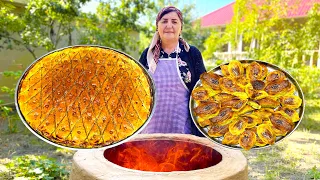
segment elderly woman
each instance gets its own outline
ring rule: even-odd
[[[188,106],[190,94],[201,74],[206,71],[204,66],[202,57],[200,52],[196,47],[188,45],[186,41],[181,38],[181,34],[183,25],[183,18],[180,10],[172,6],[169,6],[162,9],[158,14],[156,20],[156,25],[157,29],[155,33],[149,48],[146,48],[142,54],[139,61],[149,70],[154,80],[157,92],[155,112],[149,123],[141,133],[177,133],[201,135],[193,123],[191,119]]]

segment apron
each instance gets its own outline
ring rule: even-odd
[[[183,81],[181,77],[177,59],[178,55],[177,53],[175,58],[162,58],[158,61],[156,70],[154,74],[151,73],[157,89],[156,105],[154,114],[148,124],[141,133],[172,133],[191,134],[191,119],[189,115],[189,109],[188,105],[189,97],[189,91],[187,87]]]

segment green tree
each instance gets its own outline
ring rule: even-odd
[[[85,44],[97,44],[106,46],[125,51],[132,50],[137,50],[139,46],[139,42],[137,38],[139,32],[143,32],[147,29],[138,22],[140,17],[144,15],[146,10],[154,7],[153,3],[148,0],[137,0],[133,1],[129,0],[116,1],[110,0],[108,1],[100,2],[96,14],[87,14],[83,13],[78,24],[81,37],[80,39],[80,43]]]
[[[307,21],[301,30],[302,31],[304,32],[304,38],[301,38],[302,41],[304,46],[303,48],[307,50],[314,49],[320,50],[320,28],[319,30],[320,24],[320,4],[314,4],[314,5],[308,13],[308,19]]]
[[[242,35],[244,44],[250,44],[254,42],[256,43],[256,48],[246,47],[245,51],[249,52],[248,58],[264,60],[286,67],[294,65],[296,67],[303,65],[301,56],[305,53],[305,42],[300,39],[304,39],[308,33],[304,26],[304,24],[293,19],[288,19],[284,18],[289,14],[287,13],[296,11],[301,0],[291,1],[287,0],[261,1],[251,0],[237,0],[234,5],[234,15],[230,24],[226,25],[226,28],[221,39],[217,38],[217,32],[212,32],[211,39],[206,40],[206,49],[205,54],[212,55],[216,49],[229,42],[231,43],[232,50],[236,50],[238,46],[240,35]],[[313,13],[314,19],[311,29],[316,27],[317,23],[316,24],[317,15]],[[207,48],[212,46],[217,48]]]
[[[72,45],[73,41],[72,32],[75,30],[73,24],[79,14],[80,5],[86,2],[86,0],[67,0],[63,1],[59,0],[53,0],[49,1],[43,0],[31,0],[27,5],[24,12],[19,14],[14,14],[12,5],[9,9],[7,6],[1,7],[0,14],[0,33],[1,47],[11,49],[23,47],[29,51],[36,60],[35,48],[43,48],[49,51],[56,49],[62,41],[63,38],[66,39],[68,45]]]
[[[203,52],[203,57],[208,60],[211,59],[216,59],[216,57],[214,57],[214,52],[218,51],[226,41],[221,40],[222,33],[215,29],[216,28],[211,28],[210,33],[210,34],[206,40],[205,38],[204,45],[203,43],[205,50]]]
[[[191,5],[185,5],[181,10],[184,17],[184,24],[182,33],[182,37],[190,44],[195,46],[201,51],[205,50],[204,45],[205,40],[209,37],[210,33],[210,29],[207,28],[203,29],[201,27],[201,22],[198,18],[198,20],[195,20],[195,18],[192,14],[192,10],[195,9],[195,5],[193,4],[189,4]]]
[[[13,43],[18,43],[22,41],[19,37],[19,31],[20,33],[23,29],[25,25],[22,19],[17,15],[12,12],[13,11],[15,7],[7,2],[0,1],[1,4],[0,9],[0,50],[5,48],[6,49],[12,49],[13,47]]]

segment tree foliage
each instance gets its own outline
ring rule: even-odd
[[[204,45],[203,43],[205,49],[202,55],[203,55],[204,59],[208,59],[206,60],[212,59],[216,59],[216,57],[214,57],[214,52],[219,51],[219,50],[223,45],[223,44],[228,42],[226,41],[221,39],[222,35],[223,34],[214,28],[212,28],[210,32],[210,34],[206,40],[205,38]]]
[[[138,49],[138,45],[139,43],[137,37],[139,32],[146,31],[146,28],[138,22],[140,17],[144,15],[147,9],[151,9],[155,6],[151,1],[147,0],[134,0],[136,1],[127,0],[117,1],[111,0],[100,2],[96,14],[87,14],[83,13],[81,16],[80,21],[78,21],[77,26],[79,26],[80,35],[81,35],[80,43],[85,44],[97,44],[107,46],[125,51],[130,50],[134,50]]]
[[[50,158],[46,156],[25,155],[23,156],[15,156],[12,161],[11,161],[5,165],[10,171],[10,173],[8,179],[13,179],[17,177],[21,177],[21,179],[28,179],[39,180],[43,179],[46,180],[50,180],[57,179],[64,180],[68,179],[69,172],[66,169],[66,165],[57,161],[56,159]]]
[[[304,36],[305,38],[303,39],[305,43],[304,44],[304,49],[319,49],[320,51],[320,28],[319,30],[320,24],[320,4],[314,4],[314,5],[308,13],[308,20],[305,25],[301,30],[304,32]]]
[[[209,39],[206,40],[205,46],[207,47],[204,53],[208,59],[212,57],[214,52],[223,45],[229,42],[231,43],[233,52],[235,53],[238,46],[240,34],[242,35],[244,44],[247,44],[245,51],[249,53],[247,58],[264,60],[285,67],[301,67],[307,62],[303,61],[302,56],[310,55],[311,52],[306,50],[318,50],[319,48],[320,29],[318,28],[320,24],[319,4],[315,3],[313,7],[309,12],[307,18],[293,19],[284,18],[290,13],[296,12],[301,1],[302,0],[275,0],[271,1],[261,0],[237,0],[234,5],[234,15],[231,23],[227,25],[225,30],[221,38],[217,38],[220,36],[219,32],[213,31]],[[256,44],[255,48],[247,45],[254,43]]]
[[[95,14],[79,12],[80,6],[90,0],[49,0],[30,0],[22,13],[14,13],[14,7],[7,2],[8,6],[1,6],[0,13],[0,48],[10,49],[25,48],[32,54],[35,59],[37,58],[35,50],[41,48],[51,51],[60,47],[77,44],[92,44],[103,45],[122,50],[133,49],[138,49],[138,41],[135,34],[145,30],[144,26],[138,23],[139,18],[144,15],[145,9],[153,9],[153,2],[146,0],[134,0],[136,1],[126,0],[119,1],[111,0],[101,2]]]
[[[58,0],[53,0],[49,1],[43,0],[31,0],[26,6],[24,12],[17,13],[13,13],[14,7],[9,8],[5,6],[0,9],[0,33],[1,47],[11,49],[22,47],[26,48],[36,59],[35,48],[43,48],[49,51],[56,49],[63,38],[67,39],[68,45],[72,45],[73,41],[72,33],[74,29],[73,23],[78,16],[81,4],[86,2],[86,0],[68,0],[64,1]]]
[[[155,31],[155,21],[157,13],[164,7],[170,5],[174,5],[178,7],[178,1],[174,0],[162,0],[158,1],[144,0],[123,0],[119,1],[113,0],[105,0],[100,2],[96,13],[84,13],[79,11],[80,6],[91,0],[49,0],[30,0],[22,13],[14,13],[14,7],[10,3],[6,3],[1,6],[0,13],[0,48],[11,49],[19,49],[23,48],[29,51],[36,60],[37,56],[35,50],[41,48],[47,50],[48,52],[63,46],[78,44],[91,44],[107,46],[127,52],[137,51],[141,52],[144,48],[148,46]],[[200,22],[193,22],[194,18],[192,11],[194,8],[194,3],[181,8],[184,17],[183,36],[190,44],[197,46],[200,50],[204,49],[203,42],[209,36],[209,31],[200,29]]]
[[[183,38],[190,44],[195,46],[201,51],[205,50],[204,49],[204,44],[205,40],[209,37],[210,33],[210,29],[202,29],[201,26],[201,21],[199,20],[194,20],[194,18],[190,12],[196,7],[194,6],[196,5],[192,4],[189,6],[185,6],[182,10],[182,12],[184,16],[184,25],[182,33]]]

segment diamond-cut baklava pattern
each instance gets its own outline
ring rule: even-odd
[[[126,56],[113,50],[96,47],[85,46],[68,48],[50,54],[35,63],[24,75],[19,85],[18,94],[18,101],[20,110],[26,121],[30,126],[34,130],[40,135],[53,142],[63,146],[78,148],[92,148],[106,146],[124,139],[136,132],[145,122],[149,117],[153,99],[152,92],[148,78],[138,64]]]

